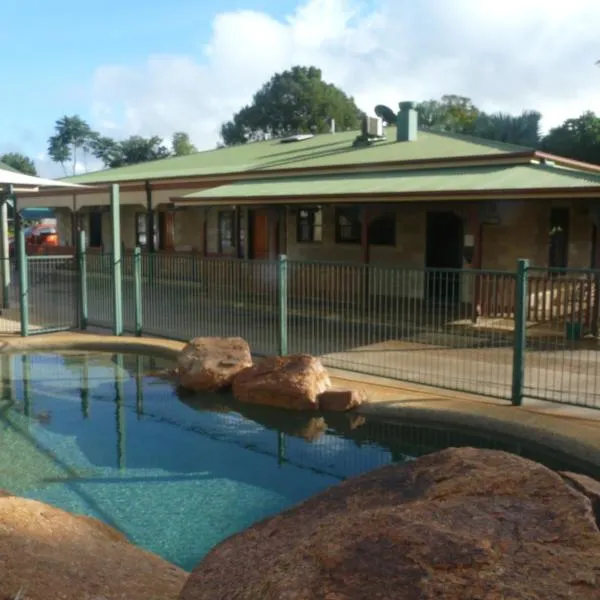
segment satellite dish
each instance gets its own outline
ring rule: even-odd
[[[377,105],[374,110],[375,114],[380,118],[387,124],[394,124],[396,121],[396,114],[393,110],[388,107],[384,105]]]

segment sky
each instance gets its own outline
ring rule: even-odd
[[[79,114],[101,133],[119,138],[134,134],[170,137],[174,131],[187,131],[199,149],[215,148],[220,125],[251,100],[253,93],[275,73],[295,65],[320,66],[325,78],[353,96],[361,108],[370,113],[379,102],[395,108],[400,101],[437,98],[446,93],[468,96],[483,110],[519,113],[530,108],[541,111],[545,130],[590,109],[600,114],[600,69],[593,64],[600,59],[600,2],[596,0],[502,0],[184,0],[104,1],[100,3],[83,3],[79,0],[24,0],[1,3],[0,70],[2,76],[0,109],[0,153],[19,150],[35,159],[41,176],[60,176],[63,172],[47,158],[46,148],[56,120],[66,114]]]

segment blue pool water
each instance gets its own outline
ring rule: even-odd
[[[472,438],[449,439],[448,432],[434,432],[407,427],[401,430],[343,414],[327,419],[261,408],[236,406],[227,395],[179,397],[170,383],[150,374],[162,366],[158,361],[141,357],[90,353],[54,355],[0,355],[2,394],[0,402],[0,488],[74,512],[94,516],[123,531],[131,541],[189,570],[218,542],[263,518],[276,513],[346,478],[393,461],[402,461],[447,445],[490,445],[489,441]]]

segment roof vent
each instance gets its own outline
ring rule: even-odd
[[[280,143],[289,143],[298,142],[313,138],[315,134],[298,134],[290,136],[280,139]]]

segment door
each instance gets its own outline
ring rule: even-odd
[[[101,212],[95,211],[89,214],[89,240],[88,245],[93,248],[98,248],[102,247],[103,243],[102,228],[102,218],[103,216]]]
[[[461,218],[453,212],[431,212],[427,214],[426,265],[428,271],[426,279],[426,295],[429,299],[439,303],[456,302],[460,297],[460,270],[463,265],[463,223]]]
[[[254,212],[252,218],[252,238],[251,242],[252,258],[257,259],[268,259],[270,247],[269,242],[269,222],[268,215],[263,213]]]

